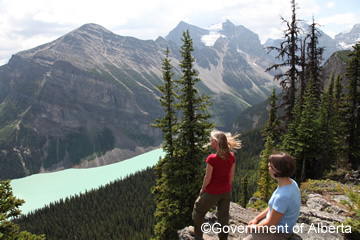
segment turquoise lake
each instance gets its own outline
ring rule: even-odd
[[[99,167],[83,169],[68,169],[56,172],[35,174],[27,177],[12,180],[11,183],[14,195],[18,198],[23,199],[27,202],[21,206],[22,213],[25,214],[33,210],[44,207],[50,203],[76,194],[83,193],[87,190],[95,189],[112,182],[118,179],[122,179],[131,174],[155,165],[159,159],[159,157],[164,155],[162,148],[160,148],[132,158],[116,163]]]

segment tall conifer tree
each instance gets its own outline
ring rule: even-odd
[[[324,47],[319,47],[319,38],[321,37],[321,33],[320,32],[316,27],[317,24],[314,22],[314,18],[313,17],[313,22],[310,26],[310,32],[306,38],[310,40],[309,41],[307,45],[307,61],[305,74],[307,79],[309,79],[311,74],[313,78],[315,90],[315,95],[318,100],[320,100],[320,96],[323,88],[323,85],[321,81],[322,73],[322,69],[321,65],[322,61],[322,56],[324,51]]]
[[[177,126],[178,122],[177,115],[176,103],[177,93],[177,86],[173,79],[173,75],[171,61],[169,57],[170,50],[167,48],[165,53],[165,57],[163,60],[163,65],[162,65],[164,85],[159,85],[157,86],[159,90],[162,94],[160,97],[160,103],[164,110],[165,114],[163,118],[155,120],[156,124],[151,125],[154,127],[159,128],[162,130],[164,136],[163,149],[171,158],[173,154],[175,146],[174,145],[174,139],[177,132]]]
[[[156,179],[156,185],[152,189],[152,191],[156,205],[155,215],[156,223],[154,231],[156,239],[167,239],[170,234],[175,230],[171,228],[171,220],[173,217],[172,212],[168,212],[172,201],[175,201],[171,197],[171,185],[169,185],[170,180],[173,176],[170,167],[171,161],[174,161],[175,137],[177,133],[177,127],[178,121],[177,117],[176,98],[177,94],[175,82],[173,80],[174,73],[171,72],[172,68],[171,61],[169,58],[169,50],[167,47],[162,67],[164,84],[157,86],[162,95],[160,98],[161,105],[164,109],[165,115],[160,119],[155,120],[156,123],[151,126],[161,129],[164,136],[164,139],[162,147],[165,153],[165,157],[159,160],[155,167]]]
[[[280,73],[275,75],[274,80],[280,80],[280,84],[284,91],[284,98],[283,96],[285,111],[285,127],[287,127],[287,124],[292,121],[293,118],[292,111],[295,104],[296,92],[296,86],[298,82],[299,72],[297,68],[300,64],[300,58],[298,54],[300,50],[298,44],[299,41],[301,41],[299,37],[300,33],[300,29],[297,24],[299,22],[296,18],[296,5],[295,0],[291,0],[292,10],[292,18],[290,22],[281,17],[282,21],[287,24],[287,28],[284,32],[284,41],[280,45],[280,47],[269,47],[268,50],[276,50],[280,54],[276,57],[284,62],[278,64],[274,64],[265,71],[276,70],[282,67],[286,67],[288,70],[284,73]]]
[[[335,82],[334,89],[334,110],[336,114],[334,118],[334,125],[338,127],[335,128],[336,134],[338,137],[338,143],[336,147],[337,159],[335,165],[341,167],[346,167],[349,163],[347,153],[347,138],[346,127],[348,124],[347,119],[346,112],[348,108],[348,105],[345,99],[343,92],[344,87],[342,81],[343,80],[342,76],[338,75]]]
[[[268,99],[270,100],[270,106],[269,115],[268,113],[269,118],[263,130],[262,134],[264,138],[265,142],[268,136],[269,137],[274,141],[274,146],[275,146],[280,143],[280,126],[281,122],[278,118],[277,113],[277,105],[276,101],[278,100],[275,89],[273,89],[273,91],[271,95],[270,95]]]
[[[316,97],[315,94],[315,88],[312,76],[311,75],[308,84],[307,90],[304,97],[304,104],[299,123],[296,129],[297,138],[296,143],[297,145],[295,150],[297,158],[296,160],[301,163],[301,181],[304,181],[308,178],[316,178],[317,172],[316,174],[315,164],[319,156],[319,149],[321,148],[320,144],[321,144],[319,132],[318,110]]]
[[[337,113],[335,108],[334,85],[334,76],[332,73],[327,91],[322,94],[320,104],[319,111],[320,117],[319,115],[320,139],[322,141],[321,148],[321,155],[319,160],[316,164],[316,170],[317,168],[319,173],[318,177],[322,176],[325,171],[330,169],[331,164],[333,164],[337,158],[337,149],[339,138],[336,129],[339,128],[339,123],[337,119]]]
[[[301,93],[298,92],[294,108],[293,109],[293,120],[288,124],[288,128],[286,133],[283,137],[283,144],[281,148],[282,150],[291,155],[295,158],[296,162],[296,170],[295,179],[300,180],[301,173],[301,169],[302,165],[301,165],[299,160],[297,160],[301,157],[297,155],[298,153],[297,149],[298,145],[297,140],[298,142],[298,139],[297,128],[300,123],[301,116],[302,110],[302,102]],[[306,90],[304,93],[305,94]]]
[[[194,60],[192,53],[194,50],[193,43],[188,30],[183,33],[181,52],[182,59],[180,65],[183,74],[178,82],[180,87],[179,102],[178,107],[182,114],[182,118],[179,124],[179,133],[176,140],[177,146],[175,151],[176,159],[173,165],[175,178],[178,186],[173,189],[178,197],[178,217],[179,221],[177,227],[180,228],[192,223],[192,210],[194,202],[199,194],[203,177],[204,170],[202,168],[204,164],[206,156],[205,148],[202,147],[209,142],[210,131],[215,126],[207,121],[211,117],[207,110],[208,106],[210,105],[209,96],[200,95],[195,86],[200,80],[196,71],[193,67]]]
[[[244,208],[246,208],[247,203],[248,199],[248,178],[246,174],[243,179],[242,188],[242,194],[240,198],[240,205]]]
[[[274,190],[276,185],[274,181],[271,177],[269,173],[268,160],[271,154],[273,153],[274,149],[274,143],[271,137],[269,135],[266,140],[265,146],[265,150],[262,153],[262,159],[260,163],[259,171],[259,175],[258,190],[260,194],[261,200],[263,200],[266,204],[270,198],[272,193]]]
[[[345,100],[348,106],[345,111],[347,117],[348,123],[346,129],[346,133],[348,134],[347,143],[348,149],[347,153],[349,161],[351,164],[353,169],[357,169],[360,164],[360,42],[355,45],[353,51],[348,55],[351,57],[348,65],[346,74],[349,79],[347,87],[348,91],[345,96]]]
[[[168,50],[163,65],[163,76],[166,84],[158,89],[164,94],[160,100],[165,109],[165,115],[163,119],[157,121],[156,127],[161,127],[165,136],[164,149],[167,155],[157,163],[156,170],[157,184],[153,189],[157,206],[155,214],[157,222],[155,229],[156,239],[176,239],[178,230],[192,223],[192,208],[200,189],[204,171],[205,151],[203,147],[209,140],[210,132],[213,127],[213,125],[207,121],[211,116],[207,112],[207,107],[210,105],[209,96],[199,94],[195,84],[200,81],[196,72],[193,68],[193,64],[195,60],[191,55],[194,50],[192,41],[189,31],[183,33],[181,52],[182,60],[180,64],[183,73],[180,79],[176,81],[179,87],[180,93],[178,96],[173,86],[170,62],[168,59]],[[178,120],[175,116],[178,110],[182,118]],[[175,105],[175,95],[178,101]]]

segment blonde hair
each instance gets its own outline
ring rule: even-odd
[[[211,133],[211,139],[216,141],[217,146],[217,150],[216,154],[221,158],[225,160],[226,160],[226,156],[230,154],[231,151],[242,148],[241,147],[241,140],[236,139],[240,136],[240,134],[236,134],[232,137],[231,133],[225,133],[221,131],[215,130],[214,129]]]

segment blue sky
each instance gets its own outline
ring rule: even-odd
[[[206,29],[213,24],[218,24],[228,19],[236,25],[243,25],[259,35],[261,41],[265,42],[267,38],[279,38],[285,26],[281,24],[280,15],[290,20],[291,14],[290,0],[196,0],[100,0],[49,0],[0,0],[0,65],[7,63],[12,54],[49,42],[87,23],[94,23],[99,24],[117,34],[125,36],[132,36],[143,40],[155,39],[159,36],[165,37],[181,20]],[[320,29],[332,37],[360,22],[360,0],[297,0],[297,18],[311,21],[313,15],[316,22],[322,25]]]

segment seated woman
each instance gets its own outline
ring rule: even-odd
[[[278,187],[273,193],[268,203],[269,206],[262,212],[252,220],[249,223],[248,228],[248,232],[253,232],[245,238],[246,240],[257,239],[267,240],[272,239],[287,239],[292,236],[293,228],[295,225],[300,213],[301,199],[299,187],[295,181],[290,178],[295,171],[295,162],[289,154],[283,153],[277,153],[279,154],[274,154],[269,157],[269,170],[271,177],[275,179],[278,183]]]

